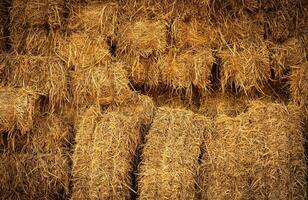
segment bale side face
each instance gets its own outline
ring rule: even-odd
[[[91,158],[92,156],[90,179],[90,188],[89,195],[90,199],[129,199],[131,195],[132,182],[131,181],[132,164],[137,147],[140,141],[140,124],[137,118],[130,117],[116,112],[110,112],[103,115],[102,119],[98,123],[94,132],[94,140]]]
[[[0,144],[0,152],[5,153],[27,153],[31,154],[42,153],[49,153],[56,152],[67,149],[70,139],[71,135],[69,133],[68,126],[64,123],[62,118],[56,115],[52,114],[44,115],[40,114],[34,118],[35,120],[32,128],[29,134],[23,135],[16,131],[13,134],[6,136],[3,134],[1,135]]]
[[[52,154],[1,154],[0,169],[0,187],[1,199],[15,200],[32,199],[57,199],[64,198],[68,190],[67,162],[65,157],[59,153],[54,153]]]
[[[113,38],[115,33],[117,18],[118,7],[117,3],[110,3],[96,2],[98,3],[93,3],[81,4],[71,3],[70,8],[70,15],[68,24],[68,28],[74,32],[80,32],[95,36],[96,35],[100,35],[109,38],[107,37]]]
[[[46,56],[31,56],[13,55],[6,58],[7,68],[6,73],[8,84],[21,87],[28,87],[39,94],[45,96],[49,98],[49,104],[48,106],[50,110],[54,110],[57,108],[62,108],[67,100],[68,94],[67,69],[63,62],[57,58]]]
[[[165,107],[161,107],[157,111],[152,125],[149,132],[146,136],[146,142],[143,149],[141,164],[139,170],[139,176],[138,187],[139,199],[195,199],[196,191],[195,185],[198,172],[198,158],[201,152],[201,146],[205,132],[210,131],[209,121],[204,117],[192,113],[193,112],[182,109],[173,109]]]
[[[291,73],[289,82],[290,86],[291,94],[292,101],[297,105],[303,108],[306,115],[306,118],[308,118],[308,62],[295,66],[291,68]]]
[[[242,46],[231,48],[226,50],[222,50],[219,54],[222,60],[221,77],[221,85],[224,92],[227,87],[232,87],[234,84],[236,91],[243,91],[246,93],[252,93],[256,90],[257,91],[262,92],[264,86],[270,78],[271,72],[270,73],[269,54],[266,45],[262,43],[262,44],[256,46],[254,45],[246,44]]]
[[[179,52],[175,50],[171,51],[164,57],[158,62],[161,67],[162,83],[169,85],[175,90],[181,90],[183,89],[187,91],[187,94],[191,94],[192,86],[193,85],[202,90],[206,92],[209,88],[211,73],[211,69],[214,62],[214,58],[211,51],[208,48],[196,50],[197,49],[190,49],[183,51]]]
[[[0,131],[7,131],[11,132],[15,129],[19,130],[23,133],[29,132],[33,125],[33,119],[35,107],[35,104],[37,97],[33,91],[25,89],[18,89],[7,87],[1,87],[0,90]]]
[[[207,151],[204,158],[204,164],[201,171],[203,177],[202,188],[203,186],[202,197],[204,199],[305,199],[306,195],[306,184],[305,180],[306,168],[304,150],[304,137],[301,131],[301,117],[297,108],[290,106],[286,106],[274,103],[257,102],[251,102],[247,112],[241,114],[234,118],[223,115],[217,117],[214,134],[208,140],[206,144]]]

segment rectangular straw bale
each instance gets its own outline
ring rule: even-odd
[[[215,130],[212,136],[209,137],[206,143],[206,152],[200,174],[203,176],[201,183],[203,190],[201,199],[305,199],[307,196],[305,176],[306,174],[306,167],[304,149],[304,137],[301,131],[302,117],[298,109],[293,106],[286,106],[281,104],[257,101],[251,101],[249,105],[248,111],[233,118],[225,115],[219,115],[216,120]]]
[[[5,153],[27,153],[31,154],[42,153],[50,153],[54,152],[63,151],[67,149],[71,137],[68,126],[64,121],[63,123],[63,118],[57,115],[53,114],[38,114],[35,118],[33,126],[29,134],[23,135],[16,131],[12,135],[8,135],[2,134],[1,136],[3,141],[0,145],[0,152]]]
[[[92,107],[84,114],[79,123],[76,138],[76,142],[75,151],[73,157],[73,188],[72,199],[126,199],[130,198],[131,191],[132,187],[130,178],[130,174],[132,170],[132,164],[137,146],[140,140],[142,126],[147,125],[151,122],[153,114],[153,103],[145,97],[137,97],[126,103],[119,106],[112,105],[103,115],[98,107]]]
[[[68,99],[68,93],[67,68],[61,60],[55,57],[49,56],[39,56],[17,55],[13,54],[7,58],[7,68],[6,73],[7,79],[9,84],[21,87],[28,87],[30,88],[39,94],[48,97],[49,101],[49,105],[48,106],[50,110],[54,110],[57,108],[61,108]]]
[[[231,116],[234,117],[245,111],[247,106],[246,103],[247,99],[242,96],[238,95],[235,95],[231,93],[213,93],[215,94],[205,95],[201,96],[200,105],[198,112],[208,117],[214,118],[218,115],[224,114],[231,117]]]
[[[68,22],[68,29],[76,33],[86,33],[95,36],[99,35],[106,38],[114,38],[115,31],[117,24],[117,19],[118,5],[117,3],[109,2],[104,3],[102,2],[94,2],[92,3],[71,3],[69,6],[70,14]]]
[[[308,61],[304,63],[296,66],[291,67],[291,73],[289,77],[289,80],[291,95],[292,102],[301,107],[302,107],[305,114],[305,116],[308,120]]]
[[[232,18],[228,19],[228,18],[218,24],[219,28],[218,29],[220,37],[220,40],[222,44],[229,44],[242,43],[243,39],[245,41],[261,41],[263,40],[265,31],[264,26],[264,16],[262,13],[258,13],[254,15],[247,15],[243,14],[239,17],[234,19]]]
[[[179,18],[174,21],[171,27],[173,40],[173,43],[176,47],[181,48],[187,48],[204,46],[212,48],[218,48],[220,44],[218,38],[219,34],[217,30],[218,28],[203,19],[201,20],[194,18],[186,21]]]
[[[211,129],[210,121],[206,118],[184,109],[173,109],[166,107],[160,107],[157,111],[153,122],[148,134],[145,138],[146,142],[143,149],[142,156],[142,160],[139,168],[138,183],[138,189],[139,199],[186,199],[196,199],[196,181],[199,167],[198,164],[198,159],[201,153],[201,148],[203,140],[206,135]]]
[[[140,55],[146,57],[152,54],[159,54],[163,53],[166,49],[167,45],[167,25],[165,21],[161,20],[147,20],[143,19],[143,20],[134,21],[123,24],[119,29],[118,44],[117,43],[118,49],[119,54],[125,53],[131,56],[136,56]]]
[[[198,49],[189,49],[181,51],[178,51],[174,49],[172,50],[159,61],[159,65],[161,66],[162,79],[162,83],[168,85],[175,90],[180,90],[185,89],[187,94],[191,94],[192,90],[192,85],[196,86],[199,90],[207,91],[209,88],[211,73],[212,66],[214,62],[214,58],[210,49],[206,48]]]
[[[307,53],[305,50],[305,48],[300,39],[296,38],[291,38],[280,44],[270,43],[269,48],[271,55],[271,63],[273,69],[274,69],[276,77],[281,77],[283,76],[285,71],[290,70],[290,67],[298,65],[304,63],[307,59]]]
[[[12,3],[10,13],[11,27],[22,27],[26,28],[33,27],[41,27],[48,26],[51,28],[55,28],[59,27],[63,24],[65,9],[65,0],[12,0]]]
[[[100,63],[105,63],[111,61],[111,56],[106,42],[104,38],[100,37],[92,38],[88,34],[84,33],[73,33],[70,37],[66,37],[61,39],[57,48],[57,52],[62,59],[66,61],[68,66],[73,69],[78,68],[87,68],[92,67]]]
[[[21,54],[44,55],[53,55],[55,54],[55,50],[57,43],[61,38],[61,33],[58,31],[52,31],[45,29],[35,27],[35,28],[12,27],[10,27],[10,41],[12,48],[12,50],[16,52]]]
[[[59,153],[46,154],[42,153],[43,154],[0,154],[0,187],[1,199],[12,200],[37,199],[60,199],[65,198],[68,190],[68,184],[67,161],[65,157]]]
[[[76,67],[75,71],[72,72],[72,85],[73,99],[74,103],[77,107],[81,107],[97,103],[103,105],[107,105],[113,102],[121,102],[128,98],[133,94],[129,87],[129,82],[127,78],[126,72],[121,63],[117,62],[111,62],[108,60],[106,61],[101,61],[95,65],[86,67]]]
[[[221,85],[224,92],[226,87],[235,87],[234,89],[238,91],[243,91],[246,93],[252,93],[256,91],[261,92],[263,87],[267,82],[270,78],[271,73],[270,72],[269,53],[267,47],[265,43],[249,44],[251,43],[244,43],[237,46],[235,45],[226,49],[220,51],[218,55],[222,59],[221,74]]]
[[[33,125],[33,119],[35,107],[37,96],[32,90],[25,88],[16,88],[0,86],[0,132],[7,131],[11,132],[15,129],[19,130],[23,133],[29,132]]]

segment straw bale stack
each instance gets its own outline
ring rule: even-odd
[[[234,89],[238,91],[244,91],[245,93],[249,93],[257,91],[261,93],[263,87],[270,78],[271,73],[270,72],[269,53],[267,47],[264,43],[258,44],[245,44],[245,43],[238,46],[234,46],[230,48],[219,51],[219,56],[222,60],[221,73],[221,85],[224,92],[227,86],[235,87]]]
[[[191,94],[192,90],[192,85],[196,86],[199,89],[206,91],[208,90],[210,85],[211,71],[214,60],[211,50],[206,48],[196,50],[194,49],[189,49],[181,51],[178,51],[175,49],[172,50],[161,59],[159,64],[161,67],[162,79],[162,83],[170,86],[174,90],[186,90],[186,94]]]
[[[194,114],[193,112],[182,109],[173,109],[166,107],[160,107],[157,111],[152,125],[149,132],[146,136],[146,142],[143,149],[142,158],[139,171],[138,182],[138,187],[139,199],[194,199],[196,196],[196,182],[198,171],[198,159],[201,153],[201,148],[204,137],[211,129],[210,121],[206,118],[200,115]]]
[[[38,114],[35,118],[33,126],[29,134],[22,135],[17,131],[14,132],[14,135],[8,135],[2,134],[0,141],[0,152],[5,153],[27,153],[31,154],[42,153],[64,152],[67,148],[71,136],[66,122],[63,122],[63,118],[57,115],[53,114]]]
[[[284,72],[285,71],[290,70],[290,67],[298,65],[304,63],[307,59],[307,53],[305,50],[305,48],[300,39],[295,38],[291,38],[281,44],[276,44],[270,43],[269,48],[271,55],[271,64],[274,70],[278,77],[282,77]]]
[[[59,153],[35,154],[0,154],[0,189],[1,199],[12,200],[37,199],[60,199],[65,198],[68,186],[67,163],[66,158],[58,152]]]
[[[305,63],[295,66],[291,68],[291,74],[289,77],[289,81],[292,101],[297,105],[304,108],[304,111],[307,118],[308,118],[308,62],[305,62]]]
[[[49,56],[33,56],[13,54],[6,58],[7,67],[6,74],[8,84],[20,87],[28,87],[37,93],[44,96],[48,97],[49,101],[49,107],[51,111],[57,108],[61,108],[67,100],[68,96],[67,69],[63,62],[59,59],[55,57]]]
[[[306,173],[306,167],[304,151],[304,137],[301,131],[302,117],[298,109],[293,106],[286,106],[281,104],[256,101],[251,101],[247,112],[241,114],[234,118],[223,115],[219,115],[216,120],[215,131],[208,139],[206,143],[207,151],[202,169],[200,173],[203,177],[201,183],[203,189],[201,199],[303,199],[307,198],[305,177]]]
[[[200,102],[200,106],[198,112],[208,117],[214,118],[218,115],[224,114],[231,117],[234,117],[245,111],[247,107],[245,98],[239,95],[237,95],[230,93],[213,93],[215,94],[207,95],[203,95],[201,98]]]
[[[140,141],[142,126],[147,125],[151,122],[153,115],[153,104],[148,98],[135,96],[139,99],[132,99],[132,101],[119,106],[111,106],[103,115],[98,107],[92,107],[82,116],[76,136],[76,145],[73,157],[73,188],[72,199],[126,199],[130,198],[132,185],[131,180],[130,173],[132,173],[132,163],[137,146]]]
[[[27,132],[32,128],[33,124],[33,119],[35,107],[37,96],[32,90],[25,88],[18,88],[20,89],[14,88],[1,86],[0,89],[0,132],[7,131],[11,132],[15,129],[19,130],[23,133]]]
[[[114,36],[117,23],[118,4],[112,2],[106,3],[100,2],[96,2],[92,1],[94,2],[86,3],[70,2],[69,9],[70,7],[70,14],[68,24],[68,29],[75,33],[86,33],[90,35],[103,37],[108,38],[113,38]]]

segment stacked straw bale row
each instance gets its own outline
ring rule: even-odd
[[[131,102],[127,102],[121,106],[111,107],[106,113],[101,113],[100,108],[96,106],[92,107],[84,113],[78,125],[78,130],[76,136],[76,145],[73,158],[73,186],[72,199],[129,199],[133,191],[131,176],[133,165],[134,156],[141,139],[142,131],[142,127],[151,123],[153,115],[153,103],[148,97],[136,97]]]

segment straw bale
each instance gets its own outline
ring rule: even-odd
[[[4,131],[8,131],[10,132],[16,129],[20,130],[23,133],[28,132],[32,128],[33,124],[33,118],[35,106],[35,102],[37,98],[36,94],[32,90],[25,88],[18,88],[20,89],[14,88],[1,86],[0,89],[0,132]]]
[[[206,22],[203,20],[192,19],[187,22],[183,20],[176,20],[172,25],[172,32],[174,43],[175,46],[179,48],[196,47],[201,46],[205,46],[213,48],[218,48],[219,46],[217,27],[216,27],[208,22]]]
[[[55,55],[55,49],[61,39],[62,35],[60,31],[51,31],[46,29],[38,28],[37,28],[10,27],[10,41],[13,51],[14,51],[21,54],[44,55]]]
[[[192,85],[196,86],[199,89],[206,91],[209,89],[211,73],[212,66],[214,62],[214,58],[210,49],[206,48],[200,49],[189,49],[181,51],[178,51],[174,49],[172,50],[159,61],[159,65],[161,66],[162,79],[162,83],[169,85],[175,90],[180,90],[185,89],[187,94],[191,94],[192,90]]]
[[[99,106],[93,106],[87,110],[82,114],[80,116],[79,121],[77,124],[77,130],[75,140],[76,144],[74,148],[74,153],[72,158],[73,162],[72,174],[73,180],[73,184],[72,197],[73,199],[78,197],[81,199],[88,199],[87,195],[90,189],[89,183],[90,179],[89,173],[91,169],[90,164],[91,160],[91,156],[94,135],[93,135],[96,125],[100,118],[101,114]]]
[[[12,0],[12,3],[10,13],[11,26],[16,27],[43,27],[47,25],[52,28],[60,27],[63,23],[65,10],[65,0]]]
[[[4,2],[0,2],[0,50],[4,50],[6,45],[5,32],[5,26],[7,18],[6,13],[6,9],[5,4]]]
[[[67,62],[67,65],[73,68],[83,68],[92,67],[100,63],[106,63],[111,60],[111,56],[108,49],[106,41],[101,37],[91,38],[88,34],[84,33],[74,33],[69,37],[63,38],[60,42],[57,50],[60,57]]]
[[[117,62],[110,62],[106,61],[105,63],[100,63],[92,66],[86,67],[77,67],[72,73],[72,86],[74,102],[77,107],[80,107],[97,103],[103,105],[107,105],[113,102],[121,102],[128,98],[133,94],[129,87],[129,82],[127,78],[126,72],[121,63]]]
[[[20,87],[29,87],[34,91],[41,95],[47,96],[49,100],[49,105],[50,110],[54,110],[56,108],[61,108],[67,100],[68,96],[67,69],[64,64],[61,60],[55,57],[49,56],[37,56],[17,55],[13,54],[7,58],[7,70],[6,74],[9,84]]]
[[[155,107],[153,100],[149,96],[145,95],[139,95],[138,93],[134,93],[130,99],[129,97],[126,101],[119,103],[114,103],[110,105],[107,109],[108,112],[118,112],[126,115],[127,116],[138,116],[141,123],[141,124],[148,125],[152,122],[154,113]]]
[[[82,117],[79,123],[76,138],[76,144],[73,159],[73,188],[72,199],[126,199],[130,197],[132,187],[130,177],[132,170],[132,163],[137,146],[140,140],[141,128],[145,125],[151,123],[154,108],[153,103],[148,97],[136,95],[134,98],[120,105],[112,105],[102,114],[99,107],[95,106],[90,108]]]
[[[224,92],[226,87],[227,86],[234,86],[237,91],[243,91],[246,93],[250,93],[256,91],[262,92],[263,87],[270,78],[271,72],[270,74],[269,53],[267,47],[264,43],[259,44],[242,44],[239,46],[235,46],[235,45],[231,48],[226,49],[219,52],[219,56],[222,60],[221,73],[221,85]]]
[[[206,143],[207,152],[204,157],[204,161],[201,167],[200,173],[203,177],[201,183],[203,190],[201,199],[305,199],[306,195],[306,183],[305,179],[306,169],[304,150],[304,137],[301,130],[302,119],[298,109],[293,106],[286,106],[282,104],[257,101],[251,101],[249,105],[248,111],[239,115],[234,118],[221,115],[217,117],[214,134],[209,137]]]
[[[57,115],[51,114],[40,114],[37,116],[35,116],[35,120],[32,128],[29,134],[22,135],[16,130],[13,135],[8,135],[2,134],[1,136],[3,141],[0,145],[0,152],[5,153],[27,153],[31,154],[42,153],[49,153],[61,151],[65,150],[68,146],[71,137],[69,131],[67,124],[63,122],[63,118]]]
[[[289,77],[289,81],[292,101],[297,105],[304,108],[305,113],[307,118],[308,118],[308,62],[305,62],[305,63],[295,66],[291,68],[291,74]]]
[[[141,85],[145,85],[149,87],[150,88],[154,88],[159,86],[160,82],[161,71],[160,68],[158,61],[159,60],[159,56],[152,56],[154,55],[144,58],[146,57],[140,56],[132,56],[127,54],[119,58],[124,61],[125,67],[128,72],[129,76],[130,79],[133,84]]]
[[[218,30],[221,38],[220,39],[222,44],[226,44],[225,43],[229,44],[242,43],[244,39],[244,41],[254,41],[258,42],[263,40],[264,35],[265,31],[264,26],[264,16],[262,13],[258,13],[252,16],[248,15],[241,15],[240,17],[233,19],[226,19],[222,22],[219,24],[219,28]]]
[[[50,154],[1,154],[0,169],[0,187],[1,199],[12,200],[37,199],[59,199],[64,198],[68,190],[68,185],[67,162],[65,157],[59,153],[54,153]]]
[[[201,97],[199,110],[198,112],[208,117],[214,118],[218,115],[224,114],[231,117],[234,117],[245,111],[247,107],[246,102],[247,101],[244,97],[230,93],[215,93],[208,95],[204,95]]]
[[[140,55],[144,57],[147,57],[152,54],[160,54],[164,52],[167,46],[167,24],[162,20],[140,20],[138,21],[129,22],[121,26],[119,31],[120,35],[118,37],[118,46],[117,44],[119,54],[125,53],[129,55],[136,56]]]
[[[95,3],[80,4],[74,4],[70,5],[70,15],[68,24],[68,28],[74,32],[78,32],[85,33],[95,36],[99,35],[107,38],[110,37],[110,38],[114,37],[115,30],[117,23],[117,17],[118,7],[117,3],[111,3],[113,2],[106,3],[99,2]]]
[[[278,77],[282,77],[283,76],[283,72],[290,69],[290,67],[298,65],[303,63],[307,60],[306,55],[307,57],[307,52],[306,52],[304,47],[300,40],[296,38],[291,38],[281,44],[275,44],[271,43],[269,46],[270,51],[271,55],[271,64],[274,70]]]
[[[138,183],[138,187],[139,199],[195,199],[196,195],[196,190],[195,185],[198,172],[198,159],[201,153],[201,147],[205,134],[211,130],[210,125],[210,121],[206,118],[200,115],[194,114],[193,112],[182,109],[173,109],[166,107],[160,107],[157,111],[152,125],[149,132],[146,136],[146,142],[143,149],[142,155],[142,159],[139,170]]]

